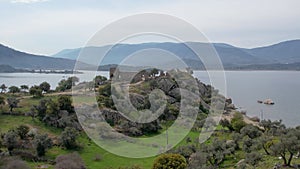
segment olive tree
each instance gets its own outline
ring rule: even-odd
[[[46,152],[46,150],[52,147],[52,141],[48,136],[47,134],[39,134],[34,137],[34,143],[37,154],[39,157],[44,156]]]
[[[270,148],[273,155],[278,156],[278,155],[281,156],[285,166],[291,166],[291,163],[295,154],[299,152],[300,146],[300,144],[299,131],[294,130],[290,130],[285,134],[281,136],[280,135],[279,141],[273,144]]]
[[[19,93],[20,91],[20,89],[16,86],[12,86],[10,87],[9,88],[9,93]]]
[[[30,95],[31,95],[36,98],[39,98],[43,96],[42,91],[42,89],[38,86],[34,85],[36,86],[32,86],[29,90]]]
[[[18,145],[19,138],[17,133],[15,131],[11,130],[9,131],[5,134],[3,139],[3,143],[7,148],[11,156],[11,153]]]
[[[19,126],[16,128],[17,135],[18,134],[19,135],[21,139],[25,139],[27,136],[28,131],[29,133],[29,127],[27,125],[23,125],[23,124]]]
[[[244,136],[248,136],[249,138],[254,139],[261,136],[262,134],[262,132],[258,129],[259,128],[250,124],[248,125],[247,125],[241,129],[241,134]]]
[[[47,82],[42,82],[39,86],[41,90],[47,93],[50,91],[50,87],[51,87],[49,83]]]
[[[1,91],[1,93],[5,92],[7,88],[8,87],[4,84],[3,83],[0,87]]]
[[[77,141],[76,140],[79,134],[78,135],[78,131],[73,128],[69,127],[66,127],[62,133],[61,133],[60,137],[60,141],[62,145],[68,149],[73,149],[78,147]]]
[[[13,110],[13,108],[19,107],[18,106],[19,100],[14,97],[9,97],[8,99],[7,97],[7,102],[9,106],[10,110],[11,113]]]
[[[234,145],[232,145],[226,144],[226,142],[222,140],[216,139],[214,139],[211,144],[207,145],[203,145],[202,152],[206,154],[207,154],[207,161],[212,165],[210,166],[216,167],[220,166],[224,161],[226,156],[234,153]]]
[[[28,85],[21,85],[20,88],[23,92],[27,92],[28,88],[29,89]]]
[[[260,153],[256,152],[250,152],[252,153],[247,153],[246,155],[245,162],[250,165],[254,167],[255,168],[262,159],[262,155]]]

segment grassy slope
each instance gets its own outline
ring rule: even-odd
[[[127,166],[138,165],[143,167],[147,169],[151,167],[155,158],[137,159],[130,159],[118,156],[110,153],[104,150],[89,140],[87,136],[83,132],[78,141],[84,148],[78,151],[89,169],[96,169],[115,168]],[[1,127],[0,132],[5,132],[11,129],[16,127],[21,124],[26,124],[39,130],[39,132],[48,133],[49,135],[58,137],[62,130],[44,125],[44,124],[37,120],[32,120],[31,117],[18,116],[4,115],[0,115],[0,123]],[[39,101],[39,99],[35,99],[29,97],[23,98],[20,103],[20,107],[15,109],[15,112],[25,112],[30,110],[31,105],[36,105]],[[282,163],[282,161],[275,157],[269,156],[264,156],[264,160],[259,165],[256,169],[262,169],[271,168],[277,163]],[[235,156],[229,156],[226,160],[223,167],[232,168],[239,160],[244,158],[244,152],[240,151],[237,151]],[[59,147],[54,147],[47,151],[46,156],[50,158],[55,159],[59,155],[60,155],[72,152],[63,149]],[[229,140],[231,137],[230,133],[216,132],[214,137],[217,137],[223,140]],[[196,132],[190,132],[188,136],[194,141],[200,134]],[[37,163],[29,162],[30,166],[34,168],[42,163]],[[103,158],[99,161],[94,160],[97,155],[99,155]],[[184,139],[178,146],[188,144]],[[292,163],[300,163],[300,159],[294,159]],[[56,96],[49,96],[47,98],[56,99]],[[2,110],[8,110],[7,104]],[[219,130],[223,128],[218,127]],[[49,167],[53,169],[53,166]],[[264,154],[263,150],[261,153]],[[210,142],[211,138],[208,143]]]

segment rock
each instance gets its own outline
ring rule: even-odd
[[[48,165],[40,165],[36,167],[38,168],[36,169],[47,169],[51,167]]]
[[[177,100],[176,99],[172,97],[168,97],[167,102],[168,100],[168,103],[172,104],[176,103]]]
[[[91,123],[89,126],[89,128],[94,129],[97,127],[95,123]]]
[[[32,130],[31,128],[27,134],[28,136],[33,137],[36,135],[37,135],[38,131],[38,129],[34,128],[32,128]]]
[[[259,119],[256,115],[255,117],[250,118],[251,121],[256,122],[260,122],[260,117]]]
[[[232,99],[231,98],[227,98],[226,101],[227,102],[225,103],[232,104]]]
[[[234,105],[235,104],[230,104],[225,107],[228,109],[232,109],[232,110],[236,109]]]
[[[240,110],[240,112],[242,115],[246,115],[247,113],[247,111],[245,110]]]
[[[168,92],[168,95],[171,96],[171,97],[176,99],[180,99],[181,95],[180,90],[179,88],[175,88]]]
[[[158,82],[158,88],[162,90],[166,93],[167,93],[174,88],[176,88],[176,83],[167,78],[161,78]]]
[[[200,82],[198,82],[199,94],[202,96],[206,96],[204,95],[209,94],[209,92],[205,84],[204,84]]]
[[[130,100],[133,106],[137,108],[138,109],[144,109],[146,102],[145,97],[141,95],[135,93],[131,93],[130,96]]]
[[[227,140],[226,143],[226,145],[230,145],[235,143],[234,140]]]
[[[238,167],[244,164],[245,163],[245,159],[241,159],[238,163],[237,162],[235,166]]]

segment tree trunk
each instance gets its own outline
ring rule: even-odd
[[[285,156],[282,156],[283,162],[284,160],[284,164],[286,167],[287,163],[287,160]]]
[[[263,146],[263,148],[266,154],[269,155],[270,155],[270,154],[265,146]]]
[[[293,157],[293,153],[290,153],[290,157],[289,157],[287,165],[290,166],[291,166],[291,162]]]

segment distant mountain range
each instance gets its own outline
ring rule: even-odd
[[[45,56],[35,55],[23,52],[18,51],[0,44],[0,62],[2,66],[1,67],[6,69],[7,71],[7,66],[10,66],[17,69],[25,69],[30,70],[34,69],[53,70],[73,70],[74,66],[76,62],[73,60],[62,58],[57,58]],[[89,65],[84,63],[80,63],[78,64],[84,68],[84,67],[88,67]]]
[[[235,47],[231,45],[222,43],[214,43],[212,44],[216,50],[225,68],[231,70],[300,70],[300,40],[292,40],[283,42],[273,45],[251,49]],[[97,47],[85,47],[84,50],[90,57],[85,58],[81,58],[81,62],[78,64],[81,69],[88,69],[99,63],[94,63],[100,59],[97,59],[99,53],[110,49],[110,50],[102,61],[101,67],[107,69],[112,65],[118,64],[129,55],[142,50],[151,48],[160,49],[170,52],[182,59],[188,66],[194,69],[204,69],[204,66],[197,56],[183,43],[176,43],[166,42],[164,43],[153,43],[131,44],[120,44],[113,46],[112,45]],[[8,65],[17,69],[28,69],[71,70],[74,68],[75,62],[80,52],[84,48],[70,49],[66,49],[52,56],[45,56],[35,55],[18,51],[0,44],[0,63],[3,65]],[[186,42],[190,45],[196,45],[200,47],[207,46],[207,44],[198,42]],[[150,62],[154,58],[148,55],[143,58],[144,63]],[[166,64],[163,58],[159,61],[163,64]]]
[[[277,65],[282,69],[286,69],[288,66],[291,70],[296,64],[293,63],[300,63],[300,40],[292,40],[283,42],[273,45],[251,49],[235,47],[231,45],[222,43],[214,43],[212,44],[215,48],[225,68],[234,70],[237,69],[254,69],[261,68],[267,65],[266,68],[273,70],[277,70]],[[81,57],[80,60],[86,63],[93,64],[100,59],[97,59],[99,53],[110,49],[109,53],[105,57],[102,62],[102,65],[117,64],[129,55],[140,50],[152,48],[160,49],[171,52],[181,58],[186,64],[195,69],[204,69],[203,65],[196,55],[182,43],[175,43],[168,42],[164,43],[153,43],[131,44],[120,44],[113,46],[109,45],[100,47],[89,47],[83,48],[90,57],[86,59]],[[60,58],[77,59],[82,48],[78,48],[76,49],[65,49],[51,57]],[[191,45],[203,46],[208,44],[194,42],[187,42]],[[151,60],[151,57],[146,57],[145,60]]]

